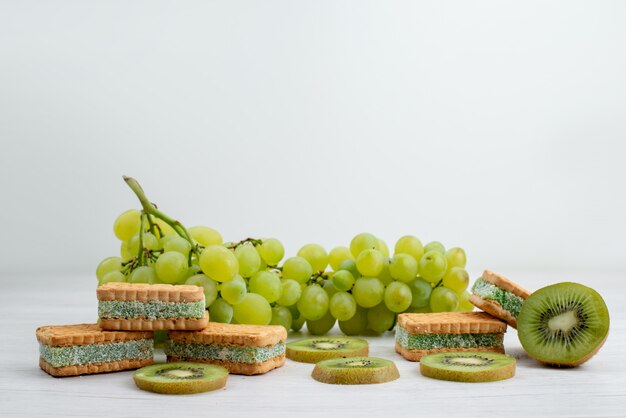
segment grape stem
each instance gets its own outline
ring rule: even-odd
[[[141,266],[145,265],[145,257],[143,244],[144,242],[144,235],[145,223],[147,215],[144,213],[141,214],[139,237],[139,243],[138,264]]]
[[[199,258],[199,247],[194,243],[185,227],[179,221],[174,219],[162,212],[148,199],[138,181],[131,177],[127,176],[123,176],[123,179],[135,194],[139,200],[143,208],[143,211],[148,215],[148,219],[151,216],[160,219],[173,228],[177,234],[190,243],[192,252]],[[189,259],[189,263],[191,266],[191,256]]]
[[[246,238],[236,243],[232,243],[226,246],[230,249],[235,249],[240,246],[249,243],[256,247],[262,245],[263,241],[260,239],[250,238]]]

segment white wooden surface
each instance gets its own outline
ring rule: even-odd
[[[37,367],[38,347],[35,338],[35,328],[42,325],[92,322],[96,320],[95,279],[91,277],[1,277],[0,326],[2,330],[0,365],[0,417],[44,416],[151,417],[184,416],[224,417],[229,416],[321,416],[419,416],[466,417],[490,415],[497,418],[542,416],[559,417],[626,417],[626,363],[622,354],[626,352],[625,323],[626,277],[622,274],[607,275],[587,274],[509,274],[532,290],[557,281],[577,281],[595,288],[603,295],[609,307],[612,322],[610,335],[603,349],[591,361],[576,369],[553,369],[542,366],[523,353],[514,329],[509,329],[505,341],[507,352],[518,358],[517,376],[513,379],[494,383],[466,384],[433,380],[420,376],[417,363],[407,362],[393,351],[393,333],[377,337],[368,337],[372,355],[394,360],[400,370],[401,378],[385,385],[339,386],[318,383],[309,377],[313,365],[288,361],[284,367],[261,376],[249,377],[230,375],[226,389],[197,395],[177,396],[158,395],[137,390],[128,372],[68,378],[51,378]],[[301,338],[302,333],[289,338]]]

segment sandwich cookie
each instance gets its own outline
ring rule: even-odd
[[[406,313],[398,315],[397,321],[395,350],[406,359],[412,361],[419,361],[421,357],[433,353],[458,351],[486,351],[504,353],[503,339],[507,324],[483,312],[443,312],[439,313]]]
[[[275,368],[281,367],[285,362],[285,343],[287,336],[286,328],[279,326],[271,326],[228,324],[210,322],[206,328],[197,332],[169,332],[169,339],[166,343],[164,349],[168,362],[176,362],[185,361],[216,364],[226,368],[230,373],[235,374],[253,375],[265,373]]]
[[[98,305],[98,312],[101,328],[108,330],[124,330],[131,331],[154,330],[200,330],[208,325],[208,314],[205,308],[205,298],[203,288],[199,286],[186,285],[152,284],[142,284],[111,282],[98,287],[97,291]]]
[[[496,317],[505,321],[512,327],[517,328],[517,318],[521,310],[523,302],[530,296],[530,292],[515,283],[504,277],[488,270],[485,270],[481,278],[477,279],[472,288],[472,293],[469,299],[472,304],[482,310]]]
[[[152,332],[140,332],[104,331],[96,324],[76,324],[78,325],[45,326],[37,328],[36,336],[40,346],[39,366],[46,372],[55,377],[112,372],[140,368],[153,363],[153,345]]]

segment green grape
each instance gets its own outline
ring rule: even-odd
[[[385,288],[384,301],[385,306],[391,311],[397,313],[403,312],[411,305],[412,299],[412,295],[411,288],[406,284],[398,281],[394,281]]]
[[[119,271],[110,271],[103,276],[101,280],[98,280],[99,285],[102,285],[106,283],[113,282],[125,282],[126,280],[126,276],[122,273]]]
[[[459,298],[455,292],[443,286],[441,286],[434,289],[431,294],[430,303],[430,307],[433,312],[451,312],[456,311],[459,303]]]
[[[314,272],[321,272],[325,271],[328,264],[329,258],[327,253],[325,249],[321,246],[317,244],[307,244],[300,249],[297,254],[298,256],[302,257],[308,261],[312,267]]]
[[[182,283],[187,277],[187,258],[179,252],[168,252],[160,255],[155,264],[155,268],[158,279],[161,283],[175,284]]]
[[[178,235],[174,229],[168,224],[164,221],[158,218],[154,218],[153,223],[158,226],[158,228],[163,236],[167,236],[169,235],[174,236],[178,236]]]
[[[341,321],[347,321],[355,315],[357,307],[356,301],[352,295],[343,291],[335,293],[330,299],[329,304],[329,310],[333,317]]]
[[[390,270],[390,266],[391,260],[389,257],[385,257],[382,270],[377,277],[380,279],[384,286],[390,285],[389,284],[394,280],[391,275]]]
[[[356,311],[352,318],[346,321],[339,321],[339,327],[344,334],[349,336],[354,335],[360,335],[364,333],[367,328],[368,323],[367,314],[367,310],[361,307],[357,306]]]
[[[137,254],[132,254],[129,249],[129,241],[122,241],[120,245],[120,254],[122,259],[126,261],[132,259],[132,258],[137,256]]]
[[[395,314],[388,309],[383,302],[367,311],[367,328],[378,333],[382,333],[393,328],[395,324]]]
[[[474,307],[474,306],[470,301],[469,299],[471,295],[468,291],[465,291],[460,295],[459,300],[459,304],[457,310],[461,312],[469,312],[473,311]]]
[[[324,335],[334,327],[336,320],[328,310],[323,317],[318,320],[307,320],[306,323],[308,332],[313,335]]]
[[[347,247],[343,246],[339,246],[332,249],[329,254],[329,263],[332,269],[336,272],[339,268],[339,265],[342,261],[347,260],[353,260],[354,258],[350,251]]]
[[[168,339],[168,331],[166,330],[154,330],[153,333],[153,338],[154,348],[163,348],[164,344]]]
[[[445,256],[443,253],[436,251],[427,251],[419,262],[419,272],[421,277],[427,281],[434,283],[442,279],[446,272],[447,268],[447,264]]]
[[[223,241],[221,236],[218,231],[208,227],[204,226],[193,226],[195,227],[188,228],[187,231],[191,238],[201,245],[207,247],[214,245],[221,245]]]
[[[338,292],[338,290],[333,284],[332,279],[328,280],[325,280],[323,287],[329,298],[331,298],[334,294]]]
[[[431,310],[429,305],[422,307],[412,307],[407,310],[407,312],[412,313],[432,313],[432,310]]]
[[[200,255],[199,263],[203,273],[212,279],[219,282],[223,282],[233,279],[238,272],[239,268],[238,261],[233,252],[220,245],[210,245],[204,249]]]
[[[277,303],[282,306],[290,306],[295,304],[300,298],[302,291],[301,285],[294,280],[290,279],[284,279],[281,281],[282,285],[282,289],[281,296],[278,298]]]
[[[408,254],[400,253],[393,256],[390,261],[389,270],[391,277],[397,280],[407,283],[415,279],[418,272],[418,263],[414,257]]]
[[[315,321],[320,319],[325,315],[328,310],[329,300],[328,294],[324,291],[322,287],[317,284],[310,285],[304,289],[300,298],[297,303],[297,307],[300,313],[305,319]]]
[[[158,282],[157,274],[154,267],[144,266],[140,266],[135,269],[129,276],[128,282],[133,283],[145,283],[154,284]]]
[[[359,254],[356,259],[356,266],[360,273],[364,276],[377,277],[383,269],[384,265],[384,256],[380,251],[372,249],[366,249]]]
[[[249,291],[261,295],[270,303],[276,302],[281,295],[282,289],[282,284],[280,278],[276,273],[269,271],[261,271],[254,274],[249,281]]]
[[[332,282],[334,286],[337,290],[344,291],[348,291],[354,286],[355,280],[352,274],[347,270],[339,270],[334,273],[332,278]]]
[[[284,256],[284,248],[281,242],[277,239],[273,238],[263,239],[261,245],[256,247],[262,259],[267,265],[272,266],[277,266]]]
[[[203,287],[204,291],[205,299],[205,304],[208,308],[217,298],[218,294],[218,290],[217,283],[209,278],[203,274],[196,274],[196,275],[189,277],[185,282],[186,285],[192,285],[199,286]]]
[[[457,267],[465,268],[466,264],[466,256],[465,251],[459,247],[455,247],[450,249],[446,252],[446,256],[448,268]]]
[[[351,241],[350,246],[350,251],[355,258],[363,251],[367,249],[378,249],[378,239],[373,235],[369,233],[360,233],[354,237]]]
[[[210,305],[209,310],[209,315],[210,321],[214,322],[225,323],[231,323],[233,318],[234,310],[233,306],[232,306],[222,299],[218,298]]]
[[[384,286],[378,278],[364,277],[357,279],[352,290],[352,293],[357,303],[361,306],[367,308],[373,307],[382,302],[384,293]]]
[[[253,245],[243,244],[245,245],[240,245],[235,249],[234,253],[238,261],[239,267],[239,272],[242,276],[247,278],[250,277],[258,271],[259,271],[261,264],[261,258],[258,252]]]
[[[426,253],[430,251],[436,251],[444,255],[445,255],[446,251],[445,248],[442,243],[441,243],[437,241],[433,241],[425,245],[424,248],[424,253]]]
[[[407,235],[400,238],[396,243],[394,251],[395,254],[408,254],[412,256],[418,261],[419,261],[424,253],[424,248],[420,240],[412,235]]]
[[[459,295],[463,293],[467,289],[469,282],[469,275],[465,269],[461,267],[453,267],[447,271],[443,278],[442,285],[454,291]]]
[[[187,277],[191,277],[201,272],[200,266],[198,264],[192,263],[191,266],[188,266],[187,273]]]
[[[432,284],[420,278],[418,278],[408,283],[408,285],[412,293],[412,298],[411,307],[416,308],[421,308],[425,307],[429,305],[430,298],[432,290]]]
[[[157,238],[152,234],[148,232],[143,234],[143,247],[151,250],[155,250],[159,248],[159,242]],[[134,256],[137,256],[139,251],[139,234],[137,233],[131,238],[128,244],[128,252]]]
[[[98,280],[102,279],[106,273],[113,271],[121,271],[123,266],[122,265],[123,260],[119,257],[114,256],[112,257],[108,257],[101,261],[97,267],[96,272],[96,276]]]
[[[117,217],[114,223],[113,229],[115,235],[119,240],[123,241],[127,241],[134,235],[138,233],[140,228],[141,222],[141,213],[139,210],[131,209],[124,212]]]
[[[220,288],[220,293],[222,298],[231,305],[235,305],[241,302],[247,293],[246,282],[240,275],[236,275],[233,279],[223,283]]]
[[[292,317],[292,321],[291,330],[295,331],[296,332],[300,330],[304,324],[306,320],[303,316],[301,316],[297,308],[297,306],[293,305],[288,308],[290,310]]]
[[[388,246],[385,241],[379,238],[377,238],[377,249],[382,253],[384,257],[389,257],[389,255],[390,255]]]
[[[270,304],[265,298],[258,294],[248,292],[244,298],[243,301],[233,307],[234,311],[234,318],[241,324],[266,325],[270,323],[272,315],[272,310]]]
[[[346,270],[350,272],[353,275],[354,279],[361,277],[361,275],[358,270],[356,266],[356,262],[352,259],[348,259],[341,262],[338,267],[339,270]]]
[[[165,252],[175,251],[180,253],[186,256],[188,256],[191,249],[191,244],[185,239],[179,236],[169,235],[163,237],[160,242],[163,243],[163,248]],[[164,240],[165,237],[167,238]]]
[[[281,325],[288,331],[292,326],[293,320],[292,315],[289,309],[283,306],[275,306],[272,310],[272,315],[270,325]]]
[[[165,244],[171,240],[172,239],[177,238],[175,237],[181,238],[180,236],[176,235],[165,235],[159,238],[159,248],[161,248],[165,249]]]
[[[306,283],[313,273],[312,265],[303,257],[295,256],[297,257],[292,257],[286,260],[285,261],[282,267],[282,272],[283,278],[295,280],[299,283]]]

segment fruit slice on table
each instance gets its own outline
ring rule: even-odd
[[[498,353],[484,352],[468,352],[446,352],[427,355],[420,359],[420,371],[424,376],[436,379],[461,382],[485,382],[503,380],[513,377],[515,373],[516,359],[510,356]]]
[[[323,360],[346,357],[364,356],[368,356],[368,342],[362,339],[349,337],[319,337],[303,339],[288,343],[286,347],[286,355],[289,359],[300,362],[311,363],[316,363]]]
[[[344,384],[348,385],[357,384],[369,384],[389,382],[399,378],[399,373],[394,363],[385,359],[373,357],[350,357],[348,358],[340,358],[325,360],[317,363],[312,373],[312,377],[316,380],[324,383],[335,384]]]
[[[545,287],[535,292],[523,303],[518,320],[518,336],[525,351],[532,357],[545,364],[568,367],[578,366],[588,360],[600,349],[607,337],[609,328],[609,315],[607,307],[603,299],[595,290],[577,283],[565,282]]]
[[[229,372],[224,368],[220,366],[207,364],[186,362],[174,362],[168,363],[156,364],[139,369],[133,373],[133,378],[137,386],[141,389],[152,392],[168,394],[189,394],[206,392],[219,389],[225,386]]]

